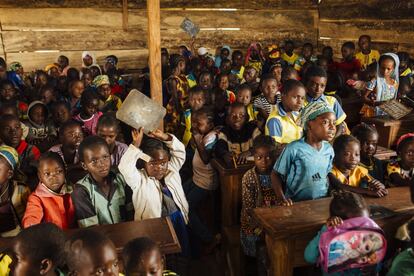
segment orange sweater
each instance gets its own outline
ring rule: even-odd
[[[24,228],[44,222],[50,222],[55,224],[62,229],[76,228],[75,217],[75,211],[71,196],[71,191],[69,187],[65,185],[62,189],[61,193],[56,193],[47,188],[43,183],[39,183],[35,191],[29,196],[24,216],[22,222]]]

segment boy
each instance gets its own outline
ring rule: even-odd
[[[302,48],[302,54],[294,63],[294,69],[298,71],[299,73],[301,70],[303,65],[307,62],[311,62],[315,63],[317,61],[317,57],[313,55],[313,50],[314,52],[313,45],[310,43],[305,43]]]
[[[185,127],[185,128],[182,141],[186,148],[192,136],[191,133],[191,116],[192,112],[199,110],[201,108],[205,105],[206,101],[206,92],[199,87],[195,87],[191,89],[190,88],[188,102],[190,108],[185,111],[184,112],[183,117],[184,121],[183,123]]]
[[[7,103],[15,105],[18,109],[20,119],[27,119],[26,115],[28,107],[28,105],[27,104],[23,102],[18,100],[18,93],[10,80],[4,80],[0,82],[0,102],[1,104],[5,104]]]
[[[95,86],[100,97],[99,107],[99,111],[104,112],[112,111],[116,111],[121,107],[122,103],[121,99],[114,95],[111,95],[111,89],[109,77],[106,75],[98,75],[93,81],[94,86]]]
[[[361,64],[359,60],[354,57],[355,51],[355,44],[352,42],[347,41],[343,44],[341,49],[342,57],[343,57],[342,61],[338,63],[337,67],[339,72],[342,73],[342,74],[345,79],[345,81],[351,79],[353,79],[355,74],[358,74],[361,69]]]
[[[368,65],[369,65],[374,62],[378,62],[380,57],[380,53],[376,50],[371,49],[371,37],[368,35],[361,35],[359,38],[358,44],[360,51],[355,56],[356,59],[360,62],[362,69],[366,69]]]
[[[76,216],[79,227],[86,227],[103,224],[112,224],[126,221],[133,209],[131,202],[131,192],[121,174],[110,170],[111,164],[111,159],[108,145],[104,139],[98,136],[89,136],[83,140],[79,147],[79,158],[83,169],[88,171],[87,175],[76,183],[72,196],[75,207]]]
[[[293,66],[295,62],[299,57],[298,55],[293,52],[294,50],[294,43],[292,40],[288,40],[286,41],[285,42],[284,48],[284,52],[281,56],[283,60],[284,60],[289,64],[287,65]]]

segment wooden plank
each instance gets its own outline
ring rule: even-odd
[[[128,0],[121,0],[123,1],[122,4],[122,12],[123,26],[123,30],[126,31],[127,31],[128,27]]]

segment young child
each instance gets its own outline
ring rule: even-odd
[[[313,55],[314,49],[313,50],[313,45],[310,43],[305,43],[302,48],[302,55],[294,61],[294,69],[299,72],[301,71],[303,66],[306,62],[310,62],[314,63],[317,61],[317,57]]]
[[[5,114],[14,116],[18,118],[19,116],[19,112],[17,108],[14,104],[10,104],[10,103],[8,104],[4,104],[0,105],[0,116],[7,115]],[[29,129],[23,122],[21,122],[21,126],[23,134],[22,135],[22,139],[26,139],[27,135],[28,135]]]
[[[126,185],[125,179],[120,173],[110,170],[111,166],[111,161],[109,147],[105,140],[98,136],[89,136],[84,139],[79,147],[79,156],[83,169],[89,171],[87,175],[76,183],[72,195],[73,202],[75,206],[75,212],[78,226],[83,228],[95,225],[120,223],[129,219],[133,208],[131,204],[131,191]]]
[[[397,55],[399,57],[400,63],[399,67],[400,77],[407,77],[411,78],[413,75],[413,73],[410,67],[409,66],[410,62],[410,58],[409,53],[405,52],[398,52]]]
[[[187,147],[188,143],[189,143],[192,136],[191,131],[192,126],[191,123],[192,119],[191,118],[192,112],[196,111],[203,107],[206,103],[207,101],[206,96],[206,92],[198,86],[191,88],[189,92],[188,104],[190,108],[185,111],[184,112],[183,117],[184,121],[183,124],[185,128],[182,140],[183,144]]]
[[[75,228],[75,211],[71,196],[72,188],[66,183],[65,176],[65,165],[62,159],[57,153],[51,152],[45,152],[39,159],[38,173],[39,183],[35,191],[29,196],[25,213],[22,222],[24,228],[37,224],[47,222],[53,223],[64,230],[66,229]]]
[[[408,224],[407,228],[409,237],[410,244],[409,248],[398,254],[394,259],[392,263],[392,265],[387,274],[387,276],[410,276],[413,274],[414,268],[414,251],[413,253],[414,245],[414,221],[412,220]]]
[[[52,118],[56,132],[56,133],[59,137],[60,128],[63,124],[71,119],[71,115],[70,110],[68,106],[65,102],[61,101],[57,102],[55,102],[51,107],[51,112]]]
[[[361,35],[358,40],[358,44],[360,51],[355,56],[356,59],[360,62],[361,66],[362,70],[363,69],[367,68],[367,66],[374,62],[378,62],[379,58],[380,58],[380,54],[377,50],[371,49],[371,37],[368,35]]]
[[[85,68],[83,71],[82,78],[81,76],[81,81],[83,81],[84,87],[87,88],[93,85],[93,80],[91,70],[89,68]]]
[[[25,185],[13,179],[14,173],[18,165],[18,154],[14,148],[7,146],[0,146],[0,237],[9,237],[17,235],[20,230],[20,225],[25,211],[28,195],[29,197],[30,192],[29,188]]]
[[[173,135],[165,133],[158,129],[149,133],[149,138],[143,140],[143,128],[132,131],[133,142],[120,160],[119,169],[126,181],[133,191],[133,201],[135,213],[135,220],[142,220],[150,218],[170,217],[181,245],[183,256],[189,256],[189,245],[186,224],[188,221],[188,214],[189,206],[183,190],[179,171],[184,163],[186,154],[184,145]],[[146,160],[141,169],[136,169],[136,162],[140,159]]]
[[[12,251],[13,261],[10,266],[10,274],[17,276],[35,275],[56,276],[63,275],[63,273],[57,268],[64,264],[65,254],[64,255],[65,233],[58,227],[51,223],[44,223],[29,227],[20,232],[15,239]]]
[[[367,84],[366,91],[364,95],[364,102],[369,105],[375,108],[375,116],[387,114],[378,107],[378,106],[387,101],[393,99],[397,97],[399,83],[399,75],[398,71],[399,65],[399,60],[398,56],[392,53],[387,53],[380,56],[377,66],[377,73],[376,78],[371,81]],[[373,98],[372,93],[374,96]]]
[[[95,91],[91,90],[86,90],[82,95],[80,103],[81,106],[80,113],[74,116],[73,119],[82,123],[83,125],[83,130],[86,135],[96,135],[96,128],[99,118],[104,114],[100,111],[98,111],[99,97]]]
[[[289,64],[287,65],[293,66],[295,62],[299,57],[298,55],[293,52],[294,50],[294,42],[290,40],[286,40],[284,44],[284,52],[281,56],[283,60],[284,60]]]
[[[100,97],[99,106],[99,111],[104,112],[104,113],[110,111],[116,111],[121,107],[122,103],[121,99],[120,98],[116,96],[111,94],[111,89],[109,77],[106,75],[99,75],[93,80],[93,84],[96,88],[99,96]]]
[[[54,88],[54,86],[49,85],[42,87],[42,88],[39,92],[39,100],[43,102],[47,107],[49,110],[51,107],[56,101],[57,100],[56,95]]]
[[[347,41],[343,44],[341,49],[342,57],[343,57],[342,61],[337,64],[337,67],[338,71],[342,73],[343,77],[347,80],[352,79],[354,74],[359,72],[361,70],[361,66],[360,61],[356,59],[354,55],[355,53],[355,44],[352,42]]]
[[[397,142],[397,149],[398,159],[390,162],[387,166],[387,177],[391,185],[396,186],[409,186],[413,185],[414,167],[414,133],[409,133],[400,137]]]
[[[292,80],[290,79],[296,80],[300,80],[300,78],[298,72],[291,66],[287,66],[282,70],[281,79],[281,83],[282,85],[288,80]]]
[[[111,165],[115,167],[119,165],[121,158],[126,151],[128,147],[127,145],[123,143],[116,140],[121,130],[120,124],[118,120],[116,119],[114,115],[110,114],[106,114],[99,118],[97,129],[97,135],[103,138],[108,144],[111,156]]]
[[[367,169],[359,165],[360,159],[360,143],[357,139],[350,135],[341,135],[335,139],[333,145],[335,156],[333,163],[332,173],[328,176],[331,184],[337,186],[336,188],[342,189],[369,196],[381,197],[386,196],[388,192],[383,184],[374,178],[369,174]]]
[[[66,242],[65,247],[66,264],[68,269],[68,276],[85,275],[117,276],[122,274],[119,273],[120,267],[118,258],[115,246],[112,241],[101,232],[87,229],[83,229],[73,234]]]
[[[358,139],[361,146],[360,161],[359,165],[367,169],[369,174],[374,178],[378,180],[383,184],[385,180],[384,175],[384,171],[385,167],[382,161],[375,157],[375,153],[376,154],[379,135],[375,127],[364,123],[362,123],[352,128],[352,135]]]
[[[229,76],[228,74],[220,73],[216,78],[216,86],[215,93],[223,93],[225,96],[229,104],[233,103],[236,99],[235,95],[232,91],[228,90],[229,86]]]
[[[303,109],[301,113],[300,124],[303,128],[304,132],[304,136],[299,140],[292,142],[285,147],[274,166],[272,173],[272,184],[280,204],[285,205],[291,205],[293,201],[298,201],[315,199],[327,196],[328,190],[328,181],[327,177],[331,170],[334,153],[333,149],[329,142],[334,138],[336,130],[335,123],[336,119],[335,114],[331,108],[324,102],[316,102],[310,104]],[[282,187],[285,187],[284,191]]]
[[[249,85],[250,86],[254,97],[260,94],[259,88],[260,84],[260,80],[258,77],[259,73],[258,75],[258,70],[251,66],[246,66],[243,77],[242,84],[245,83]]]
[[[248,122],[248,116],[246,108],[243,104],[235,103],[228,108],[228,113],[226,116],[226,126],[220,131],[219,138],[215,148],[215,155],[222,158],[228,167],[233,167],[238,164],[245,164],[247,157],[252,156],[253,139],[259,135],[260,135],[260,131],[254,122]]]
[[[232,54],[232,68],[231,73],[237,76],[237,78],[241,81],[243,78],[243,76],[245,68],[243,65],[244,65],[243,54],[240,50],[234,50]]]
[[[358,217],[369,217],[369,209],[364,199],[360,195],[350,192],[339,192],[334,195],[329,207],[330,217],[322,228],[318,233],[308,244],[305,250],[304,255],[305,260],[309,263],[316,264],[320,256],[319,245],[321,234],[327,231],[328,227],[334,227],[343,223],[343,220]],[[330,275],[334,276],[339,275],[378,275],[376,274],[363,274],[363,269],[353,269],[331,274],[323,273],[323,275]]]
[[[249,117],[249,121],[253,121],[256,120],[257,114],[255,110],[251,101],[252,101],[252,91],[250,86],[246,84],[242,84],[237,88],[236,101],[237,102],[242,104],[246,107]]]
[[[122,253],[125,275],[125,276],[142,275],[169,276],[176,276],[177,274],[173,272],[168,270],[164,270],[164,260],[161,253],[157,243],[150,239],[145,237],[141,237],[130,241],[125,245]]]
[[[297,124],[299,117],[299,113],[303,105],[306,95],[306,91],[304,85],[300,82],[296,80],[288,80],[283,84],[281,102],[277,104],[277,106],[275,110],[271,112],[265,126],[265,134],[270,136],[278,143],[283,145],[299,139],[302,135],[302,128]]]
[[[19,114],[19,118],[23,119],[27,118],[26,117],[28,106],[25,102],[23,102],[18,99],[19,97],[17,92],[14,86],[13,87],[13,83],[8,80],[4,80],[0,82],[0,100],[1,104],[4,104],[9,103],[14,105],[18,108]]]
[[[27,142],[37,146],[43,151],[47,150],[51,143],[56,140],[56,134],[55,130],[51,124],[48,120],[48,110],[46,106],[43,102],[39,101],[33,101],[29,106],[27,114],[28,120],[25,124],[29,129],[28,134],[26,138]]]
[[[271,112],[275,109],[276,105],[280,102],[281,98],[280,90],[278,92],[278,85],[276,79],[271,75],[262,78],[261,87],[262,94],[256,97],[253,104],[254,107],[259,113],[264,120],[266,120]]]
[[[80,105],[81,97],[85,89],[84,83],[80,80],[74,80],[76,81],[72,81],[69,85],[69,96],[66,100],[70,106],[71,111],[72,109],[72,114],[74,114],[80,110]]]
[[[213,87],[213,78],[211,73],[209,72],[203,71],[205,72],[201,72],[198,80],[198,84],[201,88],[202,89],[206,91],[210,91]]]
[[[258,252],[256,247],[257,243],[260,239],[261,230],[259,226],[251,216],[251,212],[254,208],[265,207],[270,207],[276,205],[276,197],[272,188],[271,175],[272,167],[276,159],[276,144],[272,138],[268,136],[260,135],[253,140],[253,153],[255,166],[244,174],[242,181],[242,196],[241,225],[241,242],[244,252],[247,256],[256,257]]]

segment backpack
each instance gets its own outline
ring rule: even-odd
[[[330,228],[325,232],[321,234],[319,245],[319,253],[320,251],[319,263],[325,272],[330,273],[342,271],[357,268],[373,267],[384,259],[386,253],[387,245],[383,230],[371,219],[366,217],[357,217],[345,220],[342,224],[334,228]]]

